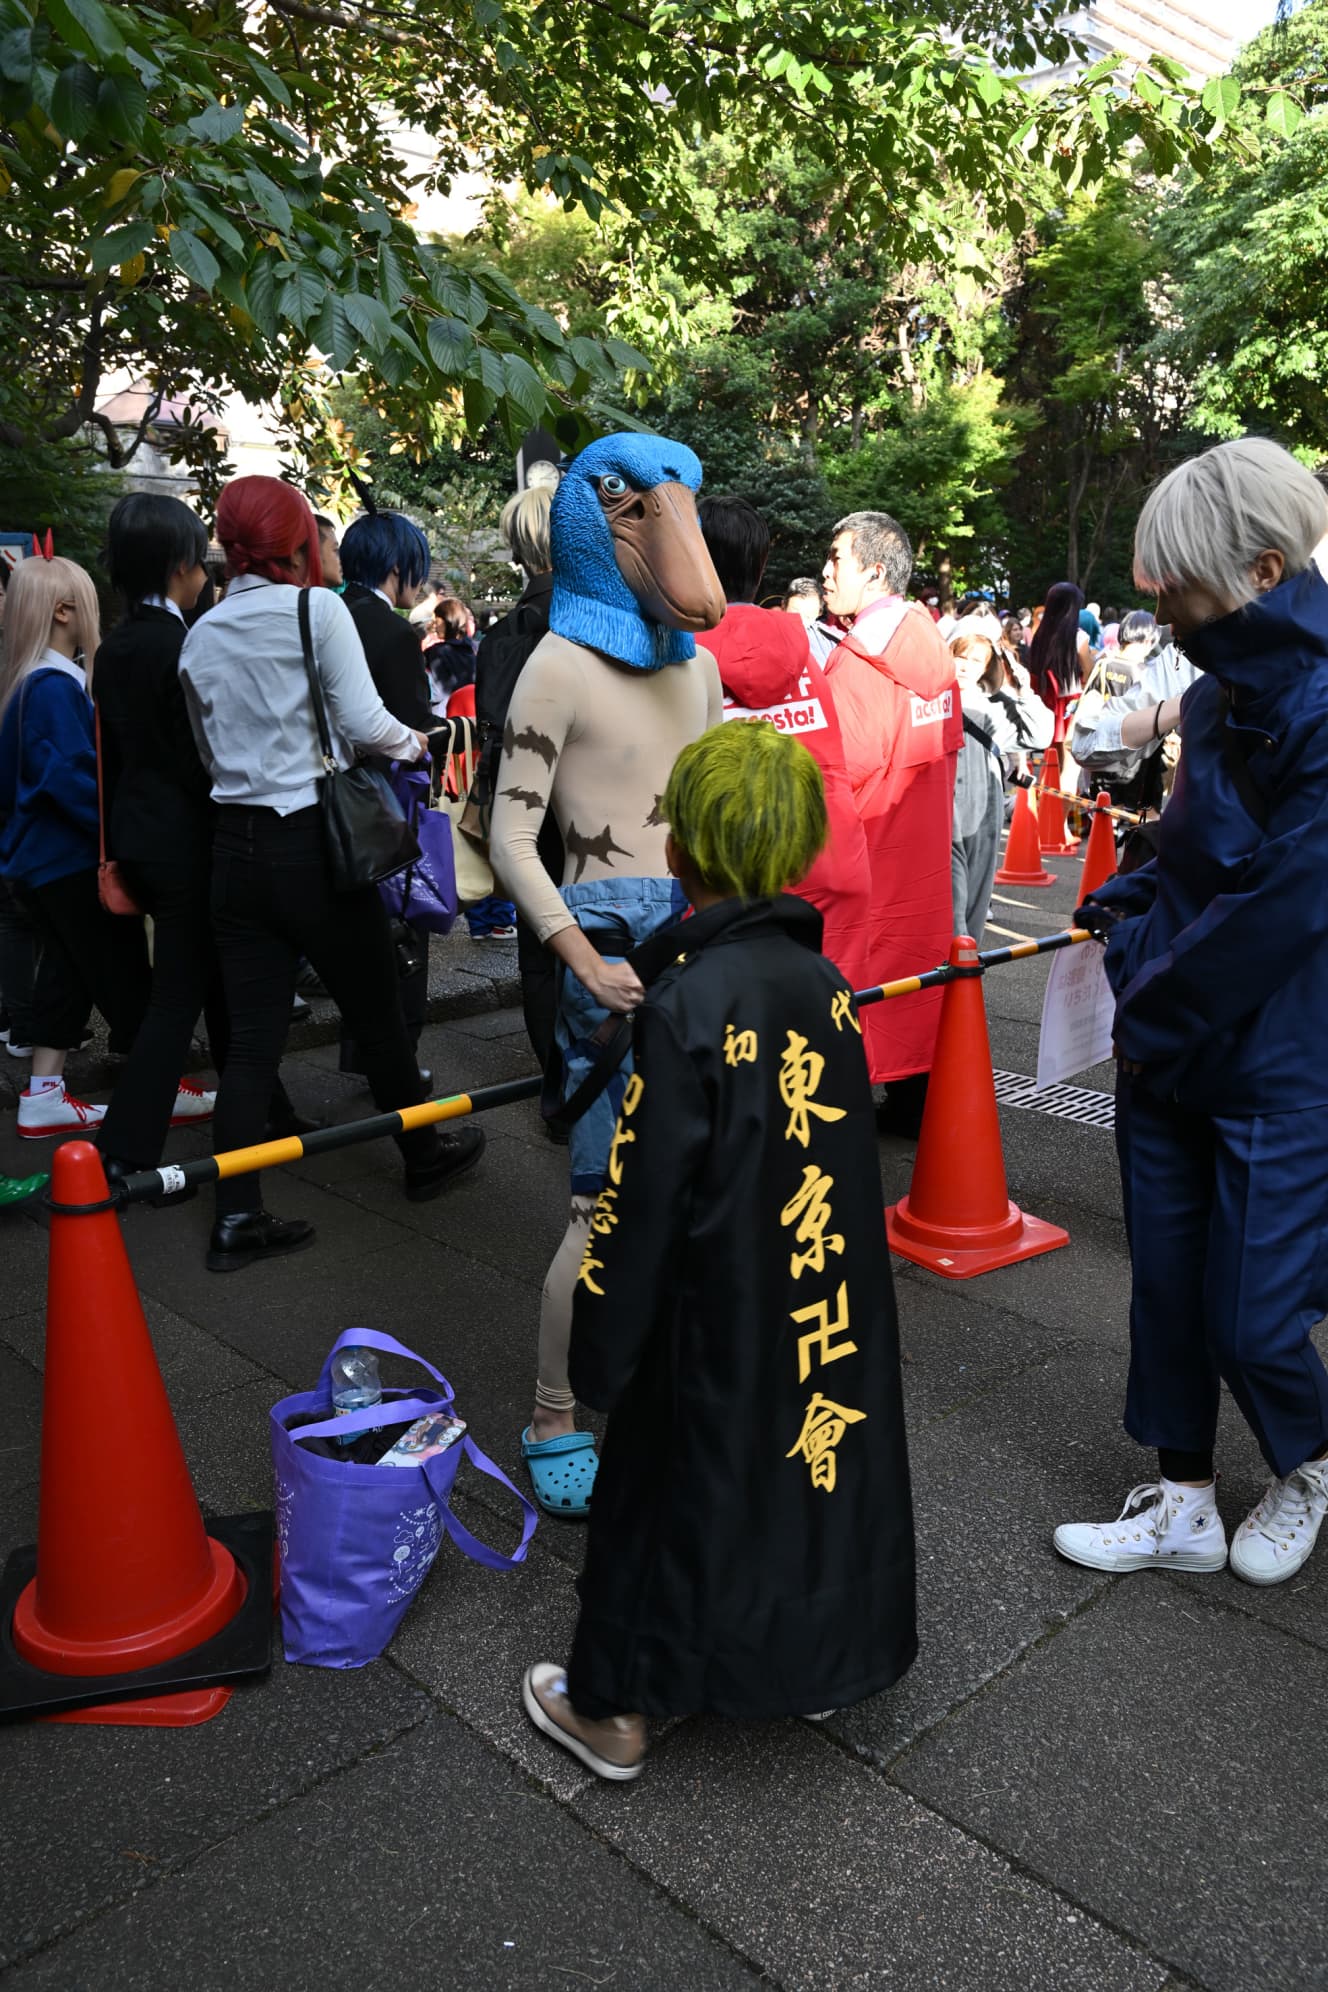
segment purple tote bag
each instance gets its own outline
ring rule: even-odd
[[[433,1366],[388,1335],[354,1327],[340,1336],[329,1353],[316,1389],[286,1397],[270,1413],[283,1639],[287,1661],[337,1668],[357,1668],[375,1659],[388,1644],[434,1561],[445,1532],[470,1559],[494,1570],[512,1570],[524,1560],[538,1519],[534,1506],[466,1435],[446,1451],[408,1469],[328,1460],[297,1444],[288,1423],[299,1414],[327,1413],[325,1422],[299,1427],[299,1436],[346,1436],[453,1408],[452,1388]],[[333,1417],[330,1379],[333,1357],[349,1345],[400,1355],[423,1367],[442,1389],[384,1390],[381,1404],[343,1417]],[[519,1546],[506,1556],[478,1541],[450,1510],[451,1497],[462,1453],[475,1468],[509,1488],[522,1506],[523,1524]]]
[[[378,882],[379,895],[390,914],[430,933],[447,934],[457,919],[458,905],[451,821],[444,811],[429,808],[429,776],[395,764],[391,778],[392,788],[419,843],[420,855],[408,867]]]

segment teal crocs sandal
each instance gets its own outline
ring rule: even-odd
[[[594,1435],[588,1432],[573,1432],[542,1441],[535,1441],[528,1426],[522,1435],[522,1454],[529,1472],[536,1502],[546,1513],[562,1519],[584,1519],[588,1514],[598,1464]]]

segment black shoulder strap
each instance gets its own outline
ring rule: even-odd
[[[1003,759],[992,735],[967,713],[961,713],[964,733],[976,740],[1003,765]]]
[[[304,661],[324,766],[328,773],[336,773],[336,761],[332,749],[329,727],[321,685],[316,666],[311,628],[310,593],[309,588],[301,588],[298,593],[298,620]]]

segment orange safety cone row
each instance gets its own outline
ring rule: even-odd
[[[0,1588],[0,1715],[176,1727],[208,1720],[226,1704],[231,1679],[266,1672],[271,1656],[271,1515],[244,1516],[204,1526],[97,1150],[87,1142],[59,1146],[53,1159],[38,1544],[10,1558]]]
[[[1085,898],[1117,870],[1116,847],[1113,820],[1109,813],[1111,797],[1105,792],[1099,792],[1093,812],[1090,831],[1084,854],[1081,897]]]
[[[1056,876],[1042,865],[1038,822],[1031,807],[1029,788],[1021,787],[1016,790],[1014,810],[1011,822],[1004,863],[995,874],[995,882],[1033,887],[1051,887],[1057,883]]]
[[[1070,855],[1078,849],[1080,840],[1069,832],[1066,823],[1065,805],[1058,794],[1046,792],[1062,789],[1061,768],[1055,746],[1047,748],[1040,778],[1041,791],[1038,803],[1038,819],[1041,855]]]
[[[1068,1232],[1019,1210],[1008,1195],[976,943],[968,937],[954,939],[948,961],[959,977],[945,985],[939,1027],[912,1180],[907,1195],[886,1212],[887,1238],[896,1254],[951,1279],[964,1279],[1068,1245]]]

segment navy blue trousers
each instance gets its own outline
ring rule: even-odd
[[[1320,1107],[1265,1117],[1211,1117],[1162,1103],[1122,1072],[1117,1087],[1116,1132],[1133,1272],[1130,1369],[1124,1423],[1131,1436],[1148,1447],[1207,1452],[1215,1445],[1220,1383],[1225,1381],[1275,1475],[1284,1476],[1328,1445],[1328,1374],[1310,1338],[1310,1330],[1328,1311],[1328,1111]]]

